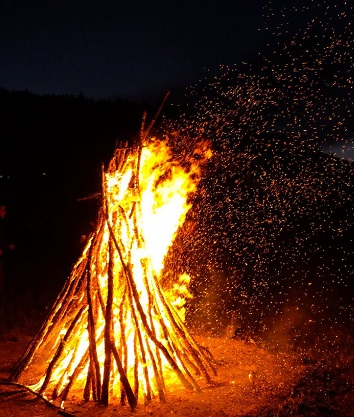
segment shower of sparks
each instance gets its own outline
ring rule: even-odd
[[[293,6],[276,10],[270,1],[265,11],[265,25],[261,30],[273,31],[274,39],[256,63],[232,67],[222,66],[218,74],[210,74],[187,91],[185,103],[179,104],[179,117],[172,121],[166,116],[161,130],[167,132],[176,131],[175,142],[185,152],[194,137],[207,137],[213,144],[214,156],[210,163],[208,174],[201,183],[198,197],[177,251],[178,257],[177,267],[182,264],[194,278],[192,289],[197,296],[190,312],[195,322],[217,333],[227,321],[224,310],[238,310],[245,326],[265,334],[277,334],[279,342],[284,334],[293,341],[312,343],[316,334],[324,346],[338,346],[338,333],[352,323],[354,211],[354,172],[352,161],[326,154],[320,149],[324,144],[352,142],[354,128],[352,111],[353,105],[354,38],[352,25],[354,14],[350,2],[329,0],[322,2],[309,1],[305,7],[293,0]],[[302,24],[294,31],[289,31],[294,18]],[[313,345],[314,349],[321,349],[320,345]],[[349,333],[342,331],[342,337]]]

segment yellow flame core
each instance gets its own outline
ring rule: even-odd
[[[185,171],[180,167],[173,165],[170,161],[171,156],[168,148],[161,144],[154,145],[153,149],[149,148],[144,148],[142,152],[141,169],[139,182],[141,189],[141,226],[148,251],[148,255],[151,259],[155,273],[159,275],[163,267],[163,261],[176,233],[178,229],[183,223],[186,215],[191,206],[187,201],[188,195],[196,190],[196,185],[191,178],[191,174]],[[166,163],[170,165],[166,171]],[[165,176],[164,180],[161,179]]]
[[[97,226],[54,306],[51,314],[37,338],[35,348],[28,354],[26,367],[17,379],[45,396],[66,400],[70,388],[81,389],[95,397],[108,395],[119,398],[131,388],[135,396],[143,395],[146,401],[156,394],[162,397],[166,384],[183,384],[188,387],[195,387],[196,383],[188,369],[191,364],[193,369],[202,368],[202,374],[207,375],[203,363],[205,359],[183,325],[184,317],[183,305],[190,295],[188,290],[189,276],[185,274],[177,278],[170,289],[162,291],[160,284],[165,258],[179,228],[183,223],[191,206],[188,202],[188,196],[196,190],[200,173],[198,164],[189,164],[188,171],[174,161],[170,150],[164,141],[152,140],[143,147],[122,157],[122,152],[112,160],[103,178],[103,204],[98,219]]]

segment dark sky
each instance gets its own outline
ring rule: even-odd
[[[85,1],[71,0],[34,0],[28,1],[2,0],[0,16],[0,87],[12,90],[28,90],[37,94],[82,94],[95,98],[118,96],[126,98],[134,98],[163,92],[178,87],[188,86],[209,70],[223,64],[233,64],[254,59],[270,36],[269,32],[260,29],[264,21],[264,8],[269,2],[265,0],[188,0],[184,1],[90,0]]]
[[[0,87],[10,90],[28,90],[36,94],[76,95],[81,94],[94,99],[119,97],[131,99],[157,99],[159,103],[168,90],[176,91],[184,89],[206,77],[212,77],[221,65],[234,65],[252,64],[265,54],[270,55],[274,65],[282,65],[282,53],[274,54],[277,45],[290,44],[293,34],[305,32],[307,26],[313,19],[329,33],[335,16],[340,16],[345,0],[218,0],[40,0],[2,0],[0,12]],[[342,35],[342,44],[346,43],[347,51],[341,52],[335,60],[339,62],[342,56],[352,59],[352,34],[345,33],[339,28],[338,33]],[[296,60],[306,63],[308,50],[302,46],[303,59],[301,55]],[[277,69],[278,79],[285,79],[281,67]],[[286,77],[296,77],[295,72],[291,68]],[[281,47],[278,52],[288,54],[289,49]],[[349,76],[344,72],[344,84],[348,85]],[[321,10],[327,12],[322,17]]]

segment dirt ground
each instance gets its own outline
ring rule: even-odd
[[[9,384],[7,379],[13,367],[30,342],[30,337],[12,337],[0,339],[0,417],[54,417],[60,416],[95,417],[130,416],[141,417],[149,416],[160,417],[168,416],[185,417],[288,416],[354,416],[354,396],[351,385],[348,381],[354,374],[352,368],[345,376],[337,374],[335,378],[311,363],[306,363],[302,355],[271,351],[255,341],[200,336],[195,338],[198,342],[209,349],[215,359],[218,375],[214,379],[213,384],[208,386],[201,383],[201,392],[190,392],[182,390],[168,392],[166,402],[162,403],[156,399],[147,406],[140,403],[134,412],[128,406],[112,405],[106,407],[100,406],[93,402],[67,402],[62,409],[54,406],[32,393],[24,387]]]

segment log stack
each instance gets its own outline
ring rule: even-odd
[[[164,183],[169,183],[167,194],[172,199],[177,197],[186,201],[190,192],[195,190],[195,185],[188,185],[184,192],[182,183],[190,182],[195,173],[187,172],[171,160],[167,145],[155,139],[132,147],[119,143],[107,168],[102,167],[102,181],[101,202],[95,226],[80,257],[72,269],[71,273],[41,328],[16,366],[10,380],[25,386],[44,398],[63,406],[65,400],[93,400],[104,406],[113,403],[128,404],[134,410],[141,398],[146,405],[155,397],[165,402],[167,391],[176,387],[184,387],[189,390],[200,390],[200,379],[210,384],[212,375],[217,375],[212,359],[206,350],[199,346],[185,327],[183,317],[167,296],[161,285],[162,260],[173,240],[173,236],[182,223],[189,208],[177,216],[179,222],[172,229],[170,241],[159,255],[160,261],[154,263],[152,244],[146,232],[146,225],[159,237],[159,230],[166,229],[161,210],[167,198],[161,191]],[[172,182],[176,175],[182,176],[177,189]]]

